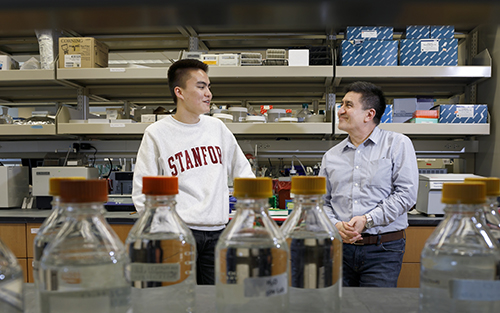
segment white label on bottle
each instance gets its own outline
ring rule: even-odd
[[[449,292],[452,299],[460,300],[473,301],[500,301],[500,281],[498,280],[493,281],[475,280],[450,280],[449,284],[450,284]]]
[[[439,41],[437,40],[421,40],[421,52],[438,52],[439,50]]]
[[[147,263],[131,263],[130,272],[130,281],[144,281],[167,282],[174,282],[180,279],[180,263],[165,263],[161,264]]]
[[[110,127],[125,127],[125,124],[123,123],[110,123]]]
[[[474,116],[474,106],[468,105],[458,105],[457,104],[455,113],[457,117],[462,118],[473,118]]]
[[[376,38],[378,36],[378,32],[375,30],[371,30],[373,31],[362,31],[361,36],[363,38]]]
[[[286,273],[279,275],[266,277],[248,278],[244,279],[244,296],[249,298],[260,297],[269,297],[281,295],[287,293],[288,279],[287,274]]]
[[[39,230],[39,228],[31,228],[31,234],[37,234]]]
[[[74,54],[70,55],[64,55],[64,67],[67,68],[80,68],[81,66],[81,55],[79,54]]]

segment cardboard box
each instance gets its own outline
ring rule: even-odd
[[[288,60],[289,66],[309,66],[309,50],[307,49],[290,49],[288,52]]]
[[[430,38],[430,26],[428,25],[410,25],[406,27],[406,39],[421,39]]]
[[[8,55],[4,55],[0,54],[0,70],[7,70],[18,69],[19,67],[18,62]]]
[[[457,39],[405,39],[400,41],[400,65],[405,66],[454,66],[458,65],[458,43]]]
[[[383,115],[382,115],[380,123],[392,123],[393,121],[393,105],[386,105],[386,108]]]
[[[451,104],[449,105],[440,105],[435,109],[439,108],[439,123],[488,123],[488,116],[487,105],[467,104]]]
[[[430,38],[437,39],[454,39],[454,33],[455,31],[454,26],[430,26]]]
[[[397,41],[387,40],[372,40],[356,41],[343,40],[342,43],[341,65],[346,66],[397,66],[397,61],[398,45]]]
[[[354,27],[348,25],[346,33],[346,39],[349,40],[361,39],[362,40],[393,40],[393,27],[384,27],[362,26]]]
[[[59,68],[101,68],[108,67],[108,54],[109,50],[107,45],[98,41],[94,38],[88,37],[63,37],[59,39]]]
[[[423,124],[434,123],[438,123],[438,118],[412,118],[407,122],[412,123]]]

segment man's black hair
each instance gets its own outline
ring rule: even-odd
[[[382,116],[386,108],[386,102],[385,97],[380,87],[368,82],[361,81],[357,81],[349,85],[345,89],[345,93],[352,92],[360,93],[363,107],[366,110],[373,108],[376,112],[374,119],[373,119],[377,126],[379,124]]]
[[[177,87],[185,88],[185,84],[189,77],[189,72],[193,70],[197,70],[201,69],[206,73],[208,73],[208,65],[198,60],[194,59],[183,59],[178,61],[177,61],[170,66],[167,74],[169,88],[175,104],[177,104],[177,98],[174,91],[174,88]]]

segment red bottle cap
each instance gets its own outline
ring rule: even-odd
[[[60,186],[60,193],[61,201],[67,203],[78,203],[101,202],[107,202],[108,198],[108,184],[106,180],[93,179],[95,180],[65,180]]]
[[[142,190],[143,194],[148,195],[173,195],[178,194],[178,178],[175,176],[154,176],[150,177],[143,177],[143,186]]]

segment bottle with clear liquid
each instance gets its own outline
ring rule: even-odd
[[[483,207],[484,211],[484,218],[483,223],[487,225],[490,231],[500,246],[500,215],[498,209],[498,203],[497,199],[500,195],[500,179],[495,177],[485,177],[483,178],[469,177],[465,178],[465,182],[482,182],[486,184],[486,189],[487,197],[485,206]]]
[[[342,239],[336,228],[329,219],[323,209],[322,195],[326,193],[326,177],[296,176],[291,179],[291,192],[294,196],[294,209],[281,228],[290,249],[290,287],[289,291],[290,301],[290,312],[314,312],[323,313],[340,312],[341,304],[342,272]]]
[[[305,103],[303,104],[302,105],[302,110],[297,113],[297,116],[298,122],[305,122],[307,117],[313,114],[308,110],[308,105],[309,104]]]
[[[33,275],[36,287],[39,282],[39,278],[38,274],[39,264],[45,248],[49,243],[53,242],[57,234],[62,227],[65,218],[64,211],[60,205],[60,185],[64,180],[81,179],[81,180],[86,179],[83,177],[54,177],[49,179],[49,195],[53,196],[51,213],[44,221],[40,227],[34,241],[33,248],[34,246],[33,261]]]
[[[0,124],[13,124],[13,118],[9,115],[8,114],[8,107],[2,107],[2,114],[0,116]]]
[[[178,177],[159,177],[143,177],[143,192],[146,196],[145,209],[131,230],[126,241],[127,251],[131,261],[128,272],[132,286],[133,304],[134,312],[159,312],[167,310],[173,312],[193,312],[195,308],[196,264],[196,244],[193,234],[176,212],[175,207],[176,203],[175,196],[178,192]]]
[[[272,195],[272,180],[268,178],[235,178],[233,195],[238,199],[236,215],[221,235],[216,247],[216,262],[215,266],[216,280],[216,304],[217,312],[231,313],[235,312],[242,313],[250,312],[269,313],[283,313],[288,312],[288,265],[289,251],[285,239],[274,221],[268,213],[269,199]]]
[[[22,270],[15,256],[9,248],[0,239],[0,313],[23,313],[23,285],[24,279]]]
[[[54,241],[45,248],[39,267],[39,280],[40,303],[41,313],[57,313],[61,312],[84,313],[131,313],[131,287],[125,276],[125,270],[129,262],[124,246],[104,218],[103,214],[104,208],[103,203],[107,201],[108,187],[107,180],[66,180],[60,187],[60,205],[66,216],[66,220]]]
[[[486,226],[482,223],[483,207],[486,200],[486,188],[484,183],[468,182],[464,183],[444,183],[442,189],[442,202],[446,204],[445,211],[445,217],[426,242],[421,254],[420,293],[419,312],[451,312],[455,313],[476,312],[489,313],[500,312],[500,251],[496,242]]]

